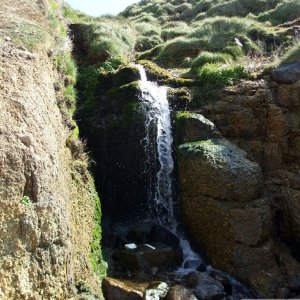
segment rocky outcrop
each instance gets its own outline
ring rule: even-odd
[[[78,284],[82,282],[95,294],[99,294],[99,281],[94,272],[90,258],[93,239],[95,204],[96,194],[91,176],[87,170],[86,161],[80,158],[74,159],[70,150],[66,145],[66,141],[70,134],[69,129],[65,126],[58,106],[54,85],[59,76],[53,69],[53,62],[48,56],[44,48],[30,51],[24,46],[18,45],[17,38],[13,36],[0,42],[0,164],[0,241],[0,299],[67,299],[76,297]],[[1,5],[1,13],[16,20],[23,20],[21,24],[32,24],[36,21],[47,28],[47,2],[40,1],[39,5],[34,1],[4,1]],[[24,39],[28,32],[22,32]],[[33,31],[31,38],[36,38]]]
[[[199,111],[216,126],[223,138],[214,138],[212,127],[207,129],[207,121],[203,121],[203,117],[197,119],[200,124],[188,123],[194,129],[179,132],[178,162],[182,208],[186,226],[191,236],[197,243],[213,266],[233,274],[251,286],[260,294],[266,297],[279,296],[282,287],[286,288],[292,277],[300,271],[299,257],[296,253],[299,237],[298,215],[300,214],[298,203],[299,186],[296,181],[299,176],[299,160],[296,146],[300,130],[298,113],[300,101],[299,94],[299,81],[292,85],[268,84],[264,81],[243,82],[238,86],[225,89],[212,104],[203,105]],[[203,132],[194,133],[201,128]]]
[[[300,62],[298,61],[299,62],[286,63],[281,65],[276,69],[271,72],[271,76],[272,80],[276,81],[276,82],[288,84],[289,83],[293,83],[299,80],[300,78]]]

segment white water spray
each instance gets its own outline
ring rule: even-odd
[[[154,82],[147,81],[147,76],[144,67],[140,65],[137,65],[140,73],[140,87],[142,94],[142,101],[146,103],[149,107],[147,114],[146,128],[147,130],[146,142],[145,149],[150,148],[150,127],[154,121],[156,128],[156,134],[157,152],[160,168],[156,175],[155,190],[153,199],[157,218],[159,223],[180,238],[180,245],[183,251],[183,264],[179,271],[182,272],[186,272],[197,269],[203,262],[199,255],[192,250],[189,242],[177,231],[178,224],[174,212],[173,196],[172,175],[174,168],[174,161],[172,155],[172,148],[173,138],[171,124],[171,117],[169,105],[167,97],[167,88],[163,86],[159,86]]]

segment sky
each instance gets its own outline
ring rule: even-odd
[[[66,0],[64,1],[71,5],[74,9],[79,10],[89,15],[93,16],[97,16],[105,14],[110,14],[115,15],[121,12],[122,11],[131,4],[139,2],[138,0]]]

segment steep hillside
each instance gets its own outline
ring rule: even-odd
[[[84,147],[78,138],[76,123],[72,119],[75,103],[73,88],[76,70],[70,59],[70,43],[67,36],[67,30],[60,16],[60,4],[55,1],[19,1],[5,0],[0,3],[0,109],[0,141],[0,216],[1,221],[0,272],[0,299],[77,299],[79,293],[89,293],[100,294],[98,276],[102,272],[100,246],[100,213],[99,201],[92,178],[88,171],[88,159],[83,151]]]
[[[103,197],[104,211],[107,221],[105,225],[105,247],[116,247],[116,251],[122,249],[122,244],[136,240],[128,238],[133,232],[120,229],[118,222],[131,223],[145,213],[147,188],[143,162],[147,160],[142,149],[145,124],[138,81],[140,75],[132,62],[143,65],[150,80],[169,87],[168,96],[172,111],[177,172],[174,176],[178,183],[181,205],[177,207],[176,196],[174,203],[195,247],[213,266],[231,274],[254,289],[260,297],[295,297],[298,293],[293,286],[300,271],[297,250],[299,246],[298,193],[299,161],[297,153],[299,134],[299,120],[297,113],[299,106],[299,1],[289,0],[267,1],[262,0],[248,1],[153,1],[140,2],[129,7],[117,17],[90,18],[65,7],[65,14],[70,22],[75,45],[74,54],[79,66],[78,88],[80,126],[97,163],[95,171],[98,190]],[[117,258],[108,256],[110,264],[109,274],[114,275],[114,268]],[[134,234],[141,231],[141,227],[133,228]],[[121,261],[121,268],[127,262]]]
[[[59,0],[3,0],[0,5],[0,223],[0,299],[101,299],[101,280],[106,271],[101,252],[101,242],[109,265],[108,274],[122,280],[107,279],[102,283],[106,299],[142,299],[147,294],[161,292],[160,299],[177,300],[184,294],[188,299],[299,298],[300,284],[300,222],[299,218],[300,170],[300,85],[300,4],[299,0],[144,0],[129,7],[118,16],[90,17],[75,11]],[[158,214],[168,220],[168,208],[150,204],[154,185],[162,173],[169,177],[156,193],[161,194],[168,188],[172,205],[173,231],[157,220]],[[169,149],[159,138],[167,132],[153,123],[157,110],[167,123]],[[149,106],[144,97],[154,91],[165,106]],[[194,259],[184,261],[183,241]],[[168,172],[159,172],[168,151]],[[148,78],[142,80],[151,90],[141,92],[141,75]],[[97,191],[102,198],[104,220],[101,224],[101,206]],[[185,271],[177,278],[179,266]],[[136,242],[138,250],[129,248]],[[198,257],[199,252],[207,263]]]

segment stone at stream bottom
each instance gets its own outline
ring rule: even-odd
[[[169,290],[169,286],[164,282],[152,282],[146,290],[145,293],[143,300],[157,300],[164,299],[167,295]]]
[[[143,290],[142,288],[138,289],[136,286],[132,286],[122,281],[117,280],[112,278],[107,277],[103,279],[102,284],[102,289],[105,300],[142,300],[143,296]]]
[[[198,300],[215,300],[222,299],[225,295],[224,287],[223,286],[220,282],[215,279],[204,273],[196,272],[192,272],[186,276],[186,286],[192,289],[194,294]]]
[[[160,243],[160,242],[164,243],[164,244],[174,248],[179,247],[180,241],[178,237],[168,230],[162,226],[158,225],[154,225],[151,229],[150,233],[149,234],[149,242],[150,244],[155,243]]]
[[[166,300],[197,300],[197,299],[191,290],[188,289],[183,286],[179,285],[178,285],[171,287],[171,288],[166,298]]]
[[[135,250],[118,250],[114,252],[112,256],[113,260],[119,264],[122,268],[135,274],[151,273],[154,268],[161,270],[166,268],[173,267],[179,265],[182,259],[182,254],[180,249],[174,249],[170,247],[164,245],[160,245],[153,249],[148,246],[143,246],[139,247]]]

